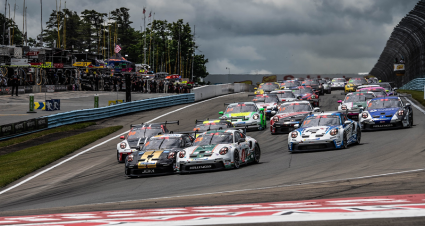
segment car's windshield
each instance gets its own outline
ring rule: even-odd
[[[226,112],[227,113],[233,113],[250,112],[256,112],[257,110],[255,106],[256,105],[250,104],[240,104],[236,105],[232,105],[227,107]]]
[[[228,144],[233,143],[233,134],[231,133],[221,132],[217,132],[215,133],[211,133],[203,134],[197,137],[193,144],[195,146],[213,145],[216,144]]]
[[[368,110],[384,108],[398,108],[402,106],[402,104],[400,100],[391,98],[392,99],[377,99],[371,100],[368,104]]]
[[[228,128],[228,125],[225,123],[206,123],[197,125],[196,126],[193,130],[195,131],[197,130],[201,131],[212,130],[216,130]]]
[[[305,83],[304,84],[308,86],[309,85],[318,85],[320,84],[316,81],[305,81]]]
[[[331,82],[345,82],[346,81],[345,78],[336,78],[331,80],[333,81]]]
[[[295,81],[286,81],[283,83],[281,83],[281,86],[290,87],[295,86],[299,86],[299,82]]]
[[[277,96],[280,98],[295,98],[295,97],[292,91],[285,91],[287,92],[283,92],[277,93]]]
[[[356,94],[351,94],[346,96],[345,101],[346,102],[364,102],[368,99],[373,99],[374,97],[374,95],[370,93],[354,93]]]
[[[340,117],[336,115],[320,115],[318,116],[314,116],[306,118],[303,122],[301,127],[305,127],[324,126],[331,126],[340,125]]]
[[[352,80],[348,83],[356,85],[361,85],[365,83],[361,80]]]
[[[153,149],[157,150],[160,149],[178,148],[182,147],[183,140],[179,137],[154,137],[150,139],[145,144],[143,148],[144,150]]]
[[[269,96],[265,97],[265,103],[275,103],[279,102],[279,98],[278,100],[277,96]]]
[[[386,92],[383,90],[371,90],[371,92],[372,92],[377,96],[386,96]]]
[[[307,103],[290,103],[292,104],[288,104],[282,105],[280,106],[278,114],[279,113],[284,113],[301,112],[311,111],[311,108],[309,104]]]
[[[275,83],[266,83],[264,84],[259,86],[260,89],[272,91],[272,90],[279,89],[279,85]]]
[[[157,128],[149,127],[138,127],[136,128],[132,128],[128,134],[127,139],[128,140],[130,141],[137,140],[140,138],[148,137],[158,135],[158,133],[162,133],[163,132],[161,128],[155,127]]]
[[[305,89],[300,89],[292,91],[296,94],[300,94],[313,93],[312,89],[310,88],[303,88]]]

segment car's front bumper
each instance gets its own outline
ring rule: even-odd
[[[174,169],[172,164],[168,166],[158,166],[154,168],[138,168],[138,166],[136,165],[132,165],[130,166],[126,165],[126,173],[124,173],[128,176],[141,176],[156,175],[169,174],[174,172]]]
[[[259,129],[257,128],[261,125],[261,121],[260,120],[256,121],[257,120],[253,121],[242,121],[232,122],[235,127],[246,127],[248,129]]]
[[[345,86],[343,85],[331,85],[331,90],[344,90],[345,88]]]
[[[274,124],[270,127],[271,133],[275,134],[280,133],[288,133],[294,130],[294,125],[300,123],[297,121],[295,122],[289,122],[285,123],[279,122],[272,123]]]
[[[220,161],[212,160],[195,160],[191,161],[180,161],[178,169],[178,172],[183,173],[191,173],[202,172],[220,170],[230,168],[233,166],[230,160],[218,160]]]
[[[299,152],[316,151],[331,150],[340,148],[342,146],[342,142],[338,142],[335,140],[330,140],[328,141],[322,141],[302,142],[292,142],[288,144],[288,148],[289,152]]]
[[[392,121],[383,123],[380,121],[362,121],[361,124],[362,130],[369,131],[375,130],[394,129],[403,128],[403,122],[401,121]]]

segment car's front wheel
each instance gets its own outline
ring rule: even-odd
[[[254,163],[257,164],[260,162],[261,152],[260,148],[258,144],[255,145],[254,154]]]
[[[357,129],[356,144],[359,145],[361,141],[361,130],[359,126]]]
[[[234,153],[234,160],[233,158],[234,162],[234,167],[235,169],[239,169],[240,167],[240,158],[239,153],[240,152],[236,151]]]
[[[344,133],[343,136],[343,148],[346,149],[348,148],[348,142],[346,133]]]
[[[407,127],[410,128],[413,126],[413,114],[411,114],[410,116],[409,114],[408,125]]]

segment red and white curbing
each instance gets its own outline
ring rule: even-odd
[[[279,202],[237,205],[205,206],[182,208],[150,209],[136,210],[113,211],[55,214],[26,216],[6,217],[0,217],[0,225],[43,225],[86,226],[115,224],[152,225],[197,225],[247,223],[281,222],[296,221],[335,220],[343,220],[377,218],[420,217],[425,217],[425,194],[416,194],[412,195],[402,195],[350,198],[328,199],[299,201],[289,202]]]

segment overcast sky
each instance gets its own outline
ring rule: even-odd
[[[383,49],[394,27],[416,4],[418,0],[124,0],[71,0],[66,3],[67,8],[80,13],[86,9],[92,9],[106,13],[116,8],[123,7],[129,8],[134,28],[139,29],[142,24],[142,10],[144,6],[155,12],[155,19],[174,21],[181,19],[196,26],[196,39],[200,51],[210,60],[206,68],[211,74],[228,73],[226,67],[230,68],[230,73],[267,73],[286,74],[290,73],[311,74],[338,73],[354,73],[370,71]],[[40,33],[40,0],[27,0],[27,14],[28,34],[33,37]],[[50,13],[56,6],[56,0],[43,0],[43,28]],[[15,17],[18,25],[22,29],[22,10],[23,0],[16,0],[18,7]],[[5,0],[0,0],[0,7],[3,14]],[[15,0],[9,1],[12,11]]]

